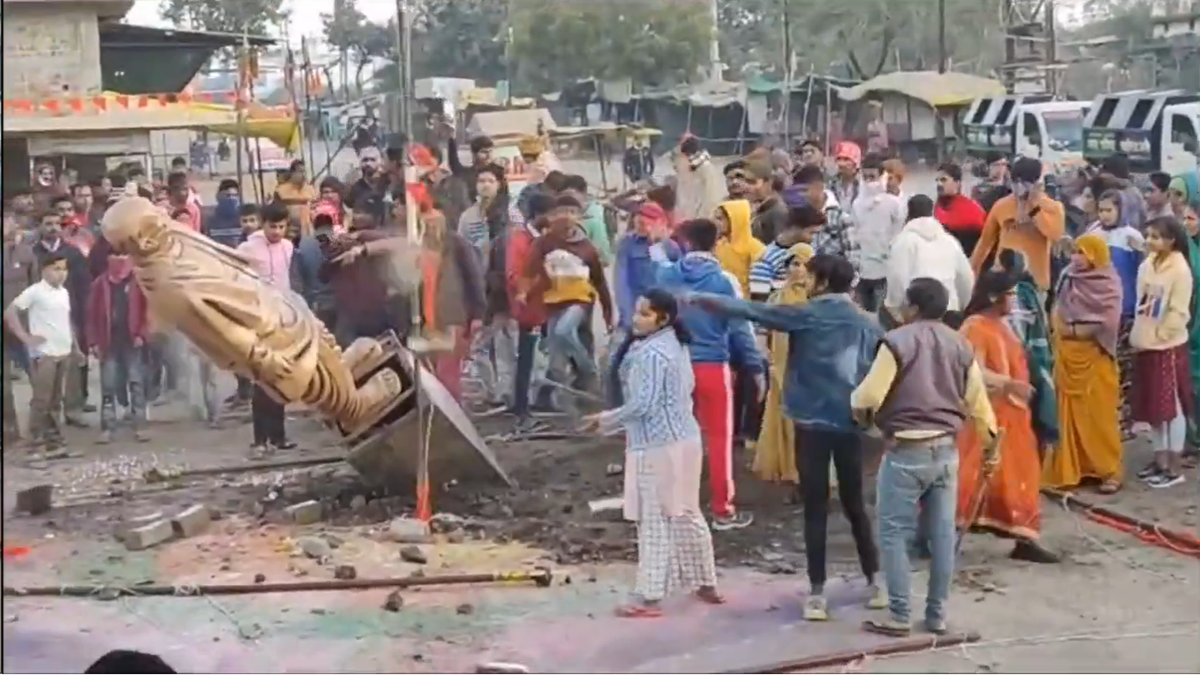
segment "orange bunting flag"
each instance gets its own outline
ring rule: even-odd
[[[93,104],[99,111],[107,111],[108,107],[108,103],[107,99],[103,96],[97,96],[92,99]]]
[[[74,111],[78,113],[83,113],[84,103],[83,99],[73,98],[68,101],[70,108]]]
[[[60,112],[60,105],[59,101],[55,100],[48,100],[43,102],[43,107],[47,110],[57,114]]]
[[[118,95],[115,100],[116,100],[117,104],[124,108],[128,108],[130,103],[130,98],[126,95]]]

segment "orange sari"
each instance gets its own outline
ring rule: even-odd
[[[1004,434],[1000,450],[1000,462],[985,490],[984,501],[978,517],[971,525],[983,527],[1021,538],[1036,540],[1040,531],[1039,496],[1041,469],[1037,442],[1028,405],[1005,395],[991,394],[990,398],[998,423]],[[983,370],[1024,382],[1030,382],[1025,352],[1018,338],[1002,319],[976,314],[965,321],[960,331],[975,350],[977,360]],[[957,522],[962,526],[971,517],[970,510],[980,490],[983,447],[973,424],[966,424],[957,439],[960,457]]]

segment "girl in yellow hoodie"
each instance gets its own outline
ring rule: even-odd
[[[1131,417],[1134,421],[1148,423],[1152,428],[1155,453],[1154,461],[1136,474],[1154,488],[1167,488],[1182,482],[1182,457],[1187,429],[1187,416],[1193,405],[1188,346],[1190,311],[1193,280],[1188,260],[1188,236],[1182,225],[1172,219],[1154,219],[1146,225],[1145,242],[1148,255],[1137,272],[1137,302],[1130,340],[1134,353]]]
[[[766,246],[753,236],[751,226],[753,208],[748,200],[731,200],[722,203],[714,214],[714,220],[718,226],[720,238],[713,253],[724,270],[736,278],[743,298],[749,298],[749,278],[751,266],[762,254]]]

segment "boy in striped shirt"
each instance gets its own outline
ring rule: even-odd
[[[782,287],[787,278],[791,247],[798,243],[812,243],[817,234],[825,224],[825,214],[811,205],[807,204],[789,209],[786,229],[778,234],[751,268],[749,276],[750,298],[755,301],[766,301],[772,292]]]

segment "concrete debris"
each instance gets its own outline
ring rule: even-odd
[[[165,518],[163,512],[154,512],[135,516],[117,524],[114,528],[114,537],[119,541],[124,543],[129,532],[134,529],[148,525]]]
[[[326,540],[320,537],[313,536],[309,537],[302,537],[296,540],[297,545],[303,554],[309,558],[317,560],[326,560],[332,556],[332,548]]]
[[[399,590],[394,590],[387,595],[383,608],[385,611],[392,612],[398,612],[404,607],[404,600]]]
[[[144,550],[175,538],[175,531],[171,520],[161,519],[146,525],[128,530],[123,540],[127,549],[133,551]]]
[[[353,565],[343,564],[335,567],[334,572],[334,578],[340,580],[353,580],[357,578],[357,570]]]
[[[360,511],[367,506],[367,498],[363,495],[360,494],[353,497],[350,502],[349,507],[352,511]]]
[[[606,476],[615,476],[620,475],[624,473],[624,468],[622,464],[618,463],[609,463],[606,468]]]
[[[464,603],[456,606],[456,614],[461,615],[471,615],[474,613],[475,609],[473,605],[469,603]]]
[[[285,515],[288,520],[294,524],[302,526],[314,524],[321,520],[323,511],[322,505],[317,500],[310,500],[289,506],[285,510]]]
[[[266,578],[265,574],[261,573],[256,573],[254,579],[254,584],[260,584],[265,582]]]
[[[172,522],[176,535],[182,538],[192,537],[201,533],[208,527],[212,519],[212,512],[207,505],[199,504],[190,507],[175,516]]]
[[[423,521],[413,518],[396,518],[390,522],[387,532],[387,538],[394,542],[408,544],[419,544],[430,543],[431,539],[429,525]]]
[[[423,565],[427,564],[428,560],[426,555],[420,547],[415,545],[409,545],[400,549],[399,554],[401,559],[406,562]]]
[[[432,532],[444,534],[460,530],[466,527],[468,522],[465,518],[449,513],[437,513],[430,520],[429,527]]]
[[[623,510],[624,506],[624,502],[623,497],[619,496],[588,501],[589,509],[592,515],[602,514],[608,512]]]
[[[53,485],[47,484],[42,484],[18,492],[16,496],[16,508],[20,512],[35,516],[43,514],[51,510],[53,497]]]
[[[481,674],[526,674],[531,672],[529,668],[521,664],[498,662],[488,662],[490,663],[477,664],[475,672]]]

